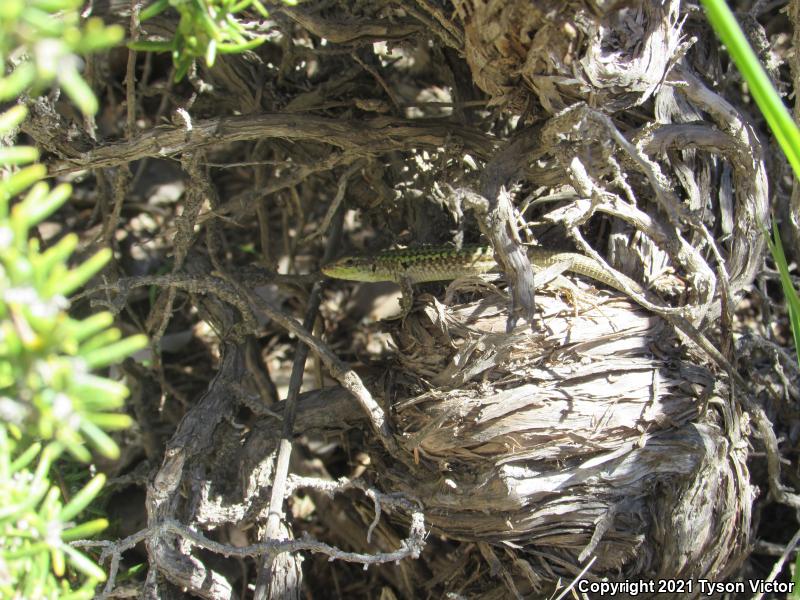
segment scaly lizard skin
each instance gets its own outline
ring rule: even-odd
[[[373,282],[389,281],[402,285],[451,280],[467,276],[478,275],[499,270],[491,248],[486,246],[466,246],[461,249],[449,247],[426,247],[414,249],[392,250],[368,257],[345,257],[322,268],[323,273],[332,278],[352,281]],[[624,293],[631,291],[642,294],[643,288],[637,283],[619,272],[608,272],[595,260],[581,254],[529,247],[528,255],[534,269],[545,269],[555,265],[563,265],[564,270],[588,277]]]
[[[332,278],[352,281],[371,282],[391,281],[400,284],[403,296],[401,300],[402,313],[399,318],[405,317],[410,312],[413,296],[412,284],[437,281],[445,281],[499,270],[491,248],[484,246],[466,246],[461,249],[449,247],[428,247],[386,251],[373,256],[359,257],[344,257],[322,268],[323,273]],[[742,386],[746,385],[727,359],[696,327],[683,316],[676,314],[659,299],[655,299],[632,279],[610,268],[605,268],[593,259],[581,254],[529,247],[528,256],[535,269],[545,269],[557,265],[568,271],[591,278],[625,294],[648,310],[663,308],[659,313],[710,356]]]

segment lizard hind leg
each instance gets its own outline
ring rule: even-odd
[[[579,312],[579,305],[581,300],[589,304],[602,313],[602,311],[592,295],[583,291],[570,280],[562,275],[567,271],[572,270],[574,262],[567,257],[554,263],[535,273],[535,287],[537,290],[551,282],[555,282],[559,290],[567,294],[573,307],[575,317],[577,317]]]

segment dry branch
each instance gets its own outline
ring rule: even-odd
[[[150,568],[140,592],[151,599],[184,589],[199,597],[246,597],[254,581],[260,597],[394,594],[400,597],[545,597],[568,578],[724,578],[737,574],[750,552],[757,485],[771,501],[799,507],[793,454],[798,368],[782,349],[780,309],[773,308],[759,224],[769,222],[768,199],[782,194],[782,174],[750,105],[694,5],[678,2],[400,0],[271,7],[268,19],[250,15],[268,41],[246,55],[219,55],[214,70],[198,63],[185,82],[175,83],[169,55],[110,54],[94,75],[108,102],[96,124],[72,123],[55,96],[37,100],[22,130],[55,157],[49,173],[75,182],[77,200],[60,221],[113,248],[119,262],[76,300],[109,306],[127,328],[154,331],[150,360],[124,369],[142,382],[133,404],[146,430],[127,455],[152,459],[145,526],[105,549],[114,575],[135,543],[144,539]],[[416,307],[403,323],[375,323],[376,288],[337,282],[320,291],[318,267],[331,256],[428,243],[491,243],[506,278],[418,288]],[[524,244],[581,251],[643,283],[648,312],[569,278],[536,290]],[[127,1],[97,0],[91,10],[133,28],[131,39],[167,39],[177,26],[171,10],[141,24]],[[718,364],[684,344],[672,325],[685,322],[702,333]],[[272,561],[281,552],[310,552],[302,574],[299,559]],[[342,211],[343,239],[322,240]],[[755,22],[783,27],[773,8]],[[374,564],[366,575],[343,561]],[[131,592],[108,585],[104,596]]]

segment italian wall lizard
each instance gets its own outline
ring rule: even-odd
[[[477,275],[499,270],[491,248],[487,246],[465,246],[460,249],[449,247],[428,247],[387,251],[371,256],[342,258],[322,268],[323,273],[332,278],[352,281],[371,282],[391,281],[401,285],[404,295],[409,292],[408,286],[419,283],[453,280],[461,277]],[[583,275],[627,294],[629,290],[639,294],[645,293],[643,288],[633,280],[619,272],[604,269],[597,261],[581,254],[533,247],[528,247],[528,255],[534,269],[546,269],[560,264],[564,270]]]
[[[371,256],[356,257],[352,256],[342,258],[323,267],[322,272],[330,278],[364,282],[395,282],[401,286],[403,296],[401,304],[403,310],[401,317],[409,312],[413,297],[412,284],[451,280],[461,277],[477,275],[499,270],[491,248],[487,246],[466,246],[460,249],[449,247],[427,247],[387,251]],[[659,300],[655,300],[634,280],[610,268],[605,268],[592,258],[576,253],[528,247],[528,256],[535,269],[546,269],[558,265],[565,270],[588,277],[623,293],[649,310],[664,308],[659,313],[710,356],[740,384],[745,385],[727,359],[692,323]]]

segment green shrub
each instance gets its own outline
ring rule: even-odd
[[[119,412],[129,391],[123,384],[90,372],[112,364],[147,344],[143,335],[122,339],[109,313],[100,313],[80,321],[69,316],[67,297],[96,274],[110,258],[110,250],[103,250],[71,269],[68,264],[79,240],[71,233],[43,252],[37,239],[29,237],[30,229],[55,212],[70,197],[71,186],[63,184],[51,189],[43,180],[47,171],[38,161],[37,148],[15,145],[0,148],[0,327],[0,596],[4,598],[92,598],[96,583],[106,576],[93,560],[69,545],[70,541],[96,534],[108,524],[103,518],[77,524],[75,519],[100,492],[106,478],[98,474],[68,500],[62,498],[62,490],[51,482],[55,461],[66,451],[82,463],[91,460],[90,447],[110,458],[119,456],[119,448],[106,432],[130,426],[130,417]],[[85,114],[97,111],[97,100],[81,76],[78,54],[96,51],[118,43],[124,34],[119,27],[106,27],[98,19],[80,23],[77,11],[80,0],[3,0],[0,4],[0,54],[6,69],[0,80],[0,101],[11,101],[24,93],[35,94],[54,84],[60,86]],[[21,103],[0,115],[0,137],[10,140],[28,112]]]
[[[174,8],[179,14],[178,26],[172,39],[163,41],[143,40],[131,43],[130,47],[137,50],[156,52],[170,52],[175,66],[175,80],[179,81],[185,76],[193,62],[199,58],[204,58],[209,67],[213,66],[217,53],[240,53],[255,48],[268,39],[257,33],[253,27],[238,18],[238,13],[251,7],[261,16],[265,18],[269,15],[259,0],[157,0],[142,11],[140,17],[142,21],[152,18],[170,8]],[[287,5],[296,3],[283,0]]]

